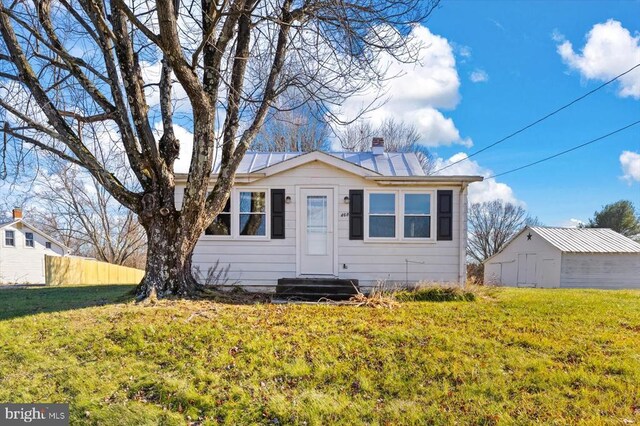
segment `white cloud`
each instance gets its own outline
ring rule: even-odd
[[[460,56],[464,58],[470,58],[472,55],[472,51],[471,47],[464,45],[456,45],[456,49],[459,55]]]
[[[174,163],[174,171],[180,173],[187,173],[189,170],[193,147],[193,134],[181,126],[174,124],[173,129],[176,137],[180,143],[180,151],[179,156]],[[160,127],[161,129],[161,123],[159,123]]]
[[[422,144],[432,147],[439,146],[446,146],[454,144],[460,144],[470,148],[473,144],[471,138],[462,138],[452,119],[446,117],[439,111],[431,107],[427,107],[411,111],[407,111],[402,118],[407,122],[414,125],[422,136]]]
[[[472,72],[471,72],[469,77],[472,82],[475,83],[486,82],[489,80],[489,76],[486,71],[485,71],[481,69],[476,69]]]
[[[501,200],[511,203],[524,206],[526,204],[515,197],[513,190],[507,184],[499,182],[492,178],[483,181],[474,183],[469,186],[469,202],[474,203],[478,203],[496,200]],[[492,170],[483,167],[473,160],[466,160],[451,166],[439,173],[442,175],[477,175],[487,177],[493,174]],[[467,158],[467,154],[461,152],[454,155],[448,159],[436,158],[435,163],[435,170],[438,170],[451,164]]]
[[[551,36],[552,40],[556,42],[557,43],[561,43],[565,41],[566,39],[564,35],[557,29],[557,28],[553,30]]]
[[[623,177],[630,185],[633,181],[640,182],[640,154],[635,152],[627,151],[623,151],[619,158],[623,172]]]
[[[457,144],[468,146],[472,144],[471,139],[462,137],[451,118],[446,118],[438,109],[454,109],[460,101],[460,82],[452,46],[446,38],[432,33],[429,29],[421,25],[416,25],[411,32],[412,43],[418,43],[422,47],[420,60],[416,63],[405,63],[398,61],[388,54],[382,53],[380,60],[380,67],[387,70],[388,80],[383,88],[376,87],[372,84],[364,93],[346,100],[335,114],[345,121],[350,121],[357,117],[360,112],[374,104],[377,108],[367,113],[365,118],[370,120],[374,126],[387,118],[392,118],[399,122],[414,123],[423,136],[421,142],[428,146],[437,146]],[[470,49],[461,49],[463,56],[470,53]],[[380,101],[376,101],[382,93],[384,95]]]
[[[623,27],[619,21],[610,19],[606,22],[594,25],[586,36],[586,43],[580,52],[575,52],[572,43],[564,38],[560,33],[556,32],[551,36],[558,42],[557,51],[569,67],[580,72],[581,76],[587,79],[602,81],[607,81],[632,67],[640,62],[640,34],[632,35],[629,30]],[[636,69],[619,79],[619,96],[640,99],[640,69]]]
[[[585,223],[585,222],[579,219],[573,218],[571,218],[559,224],[560,227],[571,228],[576,228]]]

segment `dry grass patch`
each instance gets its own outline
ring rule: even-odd
[[[520,289],[491,289],[491,299],[479,294],[473,303],[454,301],[446,303],[418,302],[400,303],[392,309],[358,309],[352,306],[314,305],[231,304],[208,301],[160,301],[146,307],[126,301],[127,286],[108,289],[75,289],[72,295],[62,289],[9,290],[0,294],[0,402],[70,402],[72,424],[179,425],[195,421],[201,424],[504,424],[628,424],[640,422],[640,292]]]

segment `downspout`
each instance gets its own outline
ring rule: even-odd
[[[468,183],[462,182],[459,195],[459,206],[458,210],[459,222],[459,276],[458,280],[462,288],[466,283],[466,256],[467,234],[467,191]]]

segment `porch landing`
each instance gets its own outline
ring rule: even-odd
[[[358,280],[350,279],[324,278],[282,278],[278,280],[275,297],[279,299],[303,301],[317,301],[321,299],[337,300],[347,300],[358,293],[359,289],[358,284]]]

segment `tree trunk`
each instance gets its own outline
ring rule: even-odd
[[[198,236],[189,236],[179,230],[178,221],[171,215],[164,217],[155,217],[148,220],[141,220],[147,233],[148,241],[146,268],[146,274],[136,290],[138,299],[144,299],[154,295],[160,298],[172,296],[187,297],[196,295],[200,287],[192,274],[192,255]]]

